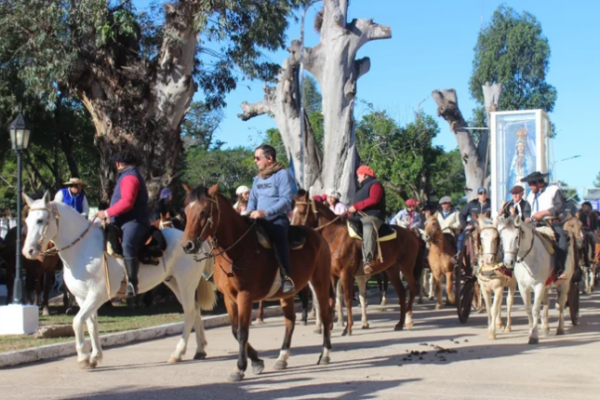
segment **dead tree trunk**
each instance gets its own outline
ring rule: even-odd
[[[318,17],[318,27],[322,41],[313,48],[304,48],[304,66],[318,81],[321,89],[323,100],[324,128],[325,134],[323,147],[325,155],[323,162],[322,180],[325,187],[338,190],[342,196],[342,201],[348,202],[355,190],[354,176],[357,162],[353,113],[358,78],[368,72],[370,67],[370,58],[355,59],[357,51],[365,44],[372,40],[391,38],[391,27],[378,25],[371,20],[359,19],[347,22],[348,0],[324,0],[324,8]],[[299,41],[293,41],[292,50],[299,63],[302,46]]]
[[[96,142],[100,150],[101,197],[107,201],[114,185],[115,171],[109,160],[113,153],[127,147],[137,155],[141,170],[146,179],[151,197],[156,197],[161,187],[173,180],[181,151],[180,124],[189,106],[197,87],[192,77],[195,60],[198,30],[193,18],[199,11],[199,2],[179,1],[165,4],[164,38],[158,57],[150,63],[140,55],[140,46],[135,37],[116,34],[113,42],[100,46],[88,41],[81,42],[82,58],[70,79],[70,89],[74,90],[91,115],[96,131]]]
[[[243,113],[237,116],[245,121],[259,115],[268,114],[274,118],[280,133],[284,145],[296,168],[296,178],[299,185],[303,188],[319,194],[323,192],[323,184],[321,178],[322,156],[315,140],[314,135],[306,114],[303,116],[306,129],[305,143],[302,143],[301,130],[299,84],[299,64],[291,57],[284,61],[275,87],[264,86],[265,95],[263,100],[257,103],[250,104],[244,101],[241,106]],[[304,161],[304,176],[300,167],[302,161]],[[305,160],[300,160],[303,152]]]

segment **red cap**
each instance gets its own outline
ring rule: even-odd
[[[361,165],[357,170],[357,174],[367,175],[373,177],[375,177],[375,174],[373,170],[369,167],[365,165]]]
[[[406,206],[409,207],[415,207],[419,204],[418,203],[416,200],[412,199],[408,199],[405,203]]]

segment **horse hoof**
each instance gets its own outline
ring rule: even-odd
[[[557,330],[556,335],[558,336],[563,335],[565,334],[564,329],[560,328],[558,329]]]
[[[419,299],[417,302],[417,304],[424,304],[424,300],[423,299]]]
[[[504,329],[505,334],[506,333],[508,333],[512,332],[512,328],[510,326],[506,326]]]
[[[244,373],[242,372],[234,371],[229,375],[228,380],[230,382],[238,382],[242,381],[244,377]]]
[[[330,358],[328,357],[322,357],[319,361],[318,365],[329,365],[330,363]]]
[[[442,308],[442,306],[441,305],[437,305],[436,303],[435,310],[441,310]]]
[[[264,320],[260,320],[258,319],[254,321],[254,324],[259,325],[263,325],[265,324]]]
[[[399,323],[395,325],[394,330],[395,331],[402,331],[403,329],[403,327],[401,323]]]
[[[206,353],[202,351],[203,352],[198,352],[195,354],[193,359],[196,360],[204,360],[207,356],[207,354]]]
[[[48,307],[43,307],[42,314],[42,316],[50,316],[50,313]]]
[[[264,371],[265,365],[263,360],[261,360],[254,362],[253,360],[252,365],[253,374],[255,375],[259,375]]]
[[[488,333],[488,339],[490,340],[494,340],[496,339],[496,335],[493,333]]]
[[[405,325],[405,329],[407,330],[411,330],[414,326],[414,323],[412,322],[407,322]]]
[[[370,325],[368,323],[363,325],[362,324],[361,329],[370,329]]]
[[[84,370],[89,369],[90,369],[90,364],[89,360],[85,359],[87,360],[78,361],[78,364],[80,368]]]
[[[168,359],[167,364],[175,364],[180,362],[181,360],[182,359],[172,356]]]
[[[539,344],[539,339],[537,338],[530,338],[528,344],[532,345],[537,344]]]
[[[276,371],[281,371],[286,369],[288,364],[287,365],[287,361],[280,360],[278,361],[277,361],[273,368]]]
[[[348,331],[347,327],[345,328],[344,329],[342,333],[342,336],[344,336],[348,335]]]
[[[308,326],[308,321],[306,320],[302,320],[302,325],[306,326],[307,324]]]

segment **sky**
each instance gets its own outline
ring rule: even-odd
[[[352,0],[349,9],[349,18],[367,18],[392,28],[392,39],[369,42],[358,52],[358,58],[368,56],[371,60],[371,71],[359,79],[357,87],[358,102],[354,116],[358,121],[366,111],[365,102],[373,104],[376,109],[384,109],[402,125],[412,120],[419,104],[422,111],[435,116],[437,107],[430,93],[436,89],[456,88],[460,108],[465,118],[469,119],[476,104],[469,94],[468,87],[477,36],[482,26],[490,21],[493,11],[504,3],[520,12],[527,11],[536,16],[550,45],[551,55],[547,81],[557,89],[558,95],[556,105],[549,118],[556,126],[557,136],[553,143],[556,177],[582,192],[586,188],[591,188],[600,168],[597,158],[599,145],[595,141],[599,128],[595,116],[599,106],[600,80],[597,76],[600,69],[600,28],[597,23],[597,17],[600,13],[600,0],[509,0],[505,1],[489,0]],[[244,122],[237,118],[242,101],[254,102],[263,99],[263,82],[239,81],[238,88],[227,96],[223,120],[216,134],[217,138],[226,142],[226,146],[251,146],[260,142],[260,133],[276,125],[270,117],[263,116]],[[456,141],[446,122],[442,118],[437,118],[441,131],[434,143],[450,150],[457,147]],[[312,27],[314,16],[321,6],[317,3],[307,13],[305,46],[315,46],[320,38]],[[280,63],[288,56],[286,50],[266,54],[269,60]],[[288,42],[299,36],[300,23],[292,23],[287,32]],[[139,0],[135,3],[141,7],[145,1]],[[195,99],[203,98],[199,92]]]

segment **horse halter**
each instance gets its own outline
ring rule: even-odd
[[[498,232],[497,228],[496,228],[492,226],[488,226],[480,229],[478,233],[477,238],[478,246],[480,250],[479,255],[482,256],[489,255],[493,255],[495,256],[498,252],[500,241],[500,236]],[[485,230],[493,230],[495,233],[495,239],[492,243],[491,250],[488,252],[483,253],[482,251],[483,247],[481,244],[481,233]]]
[[[523,256],[519,257],[518,255],[521,250],[521,241],[524,234],[524,231],[519,225],[518,230],[519,234],[516,246],[516,251],[510,251],[504,250],[504,253],[513,255],[515,258],[515,263],[522,263],[529,254],[533,248],[535,239],[535,233],[532,229],[532,237],[530,245],[528,249]]]
[[[37,244],[41,251],[43,240],[46,239],[47,231],[49,227],[50,223],[50,217],[54,217],[56,222],[56,235],[52,238],[47,238],[49,242],[53,240],[58,232],[59,228],[60,214],[59,214],[55,204],[53,202],[49,202],[47,207],[42,207],[30,208],[29,212],[34,211],[43,211],[49,213],[49,218],[43,230],[42,234],[38,240]],[[46,252],[42,252],[42,255],[46,255],[50,253],[50,251]],[[58,252],[58,250],[52,249],[51,253]]]
[[[306,213],[304,215],[302,223],[303,226],[306,225],[309,215],[311,211],[317,218],[318,220],[318,212],[315,201],[314,199],[310,199],[306,202],[295,202],[296,206],[299,205],[304,205],[308,206],[307,209]],[[315,223],[318,224],[318,221]]]

